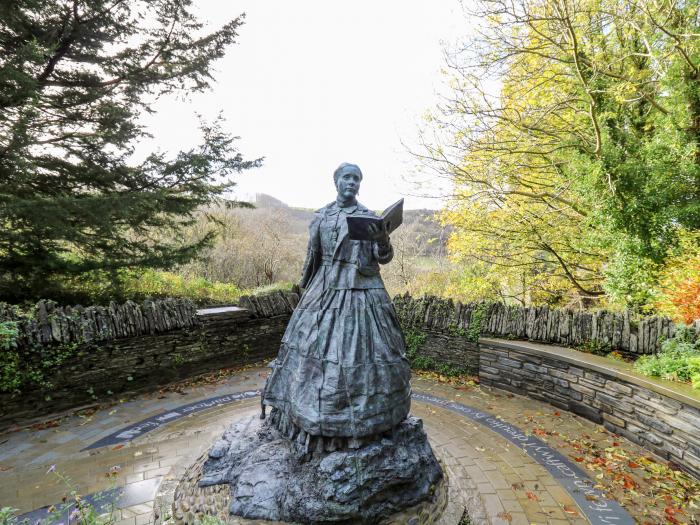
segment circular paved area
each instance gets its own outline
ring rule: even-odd
[[[432,444],[449,471],[450,484],[460,486],[463,504],[476,522],[519,525],[538,524],[633,523],[629,513],[641,523],[662,523],[646,513],[654,502],[629,496],[642,494],[651,467],[661,464],[640,448],[594,424],[531,399],[463,384],[448,385],[426,375],[413,379],[415,396],[412,412],[423,419]],[[254,393],[264,383],[265,369],[249,369],[221,381],[158,394],[147,395],[82,415],[0,436],[0,506],[12,506],[24,514],[61,501],[68,492],[66,479],[83,495],[116,488],[121,491],[117,515],[119,525],[145,525],[153,520],[154,496],[174,481],[178,463],[202,453],[234,419],[259,413],[259,398]],[[572,492],[568,470],[573,467],[579,477],[589,475],[593,481]],[[695,482],[676,473],[687,497],[699,496]],[[688,506],[684,512],[673,514],[679,523],[697,523],[698,517]],[[600,496],[605,492],[621,500],[628,514],[615,514],[615,502]],[[609,463],[604,470],[595,457]]]

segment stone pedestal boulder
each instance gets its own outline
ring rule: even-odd
[[[311,452],[300,443],[290,439],[269,422],[253,418],[234,423],[214,445],[210,451],[199,482],[200,487],[222,484],[229,484],[231,492],[230,514],[252,519],[307,523],[375,523],[383,518],[429,498],[436,484],[442,477],[442,472],[429,444],[420,419],[409,416],[392,430],[383,434],[370,443],[358,443],[357,448],[345,447],[332,451],[323,450]]]

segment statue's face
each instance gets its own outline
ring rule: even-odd
[[[348,170],[340,175],[337,180],[336,185],[338,197],[345,200],[354,198],[358,194],[360,186],[361,178],[360,174],[354,171]]]

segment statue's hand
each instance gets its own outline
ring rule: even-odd
[[[384,223],[371,223],[368,228],[370,233],[371,240],[378,242],[379,245],[386,248],[389,244],[389,237]]]

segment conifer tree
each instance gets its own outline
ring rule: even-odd
[[[171,157],[155,152],[139,163],[131,160],[136,143],[150,136],[138,120],[158,96],[175,92],[190,93],[207,90],[212,80],[212,65],[235,40],[243,15],[208,33],[194,14],[190,0],[11,0],[0,3],[0,296],[7,300],[40,295],[43,284],[53,277],[69,276],[92,270],[114,271],[124,267],[166,267],[188,260],[211,241],[210,235],[190,245],[181,241],[177,233],[191,221],[193,210],[232,187],[231,174],[258,165],[260,160],[245,161],[218,121],[202,125],[203,144]]]

